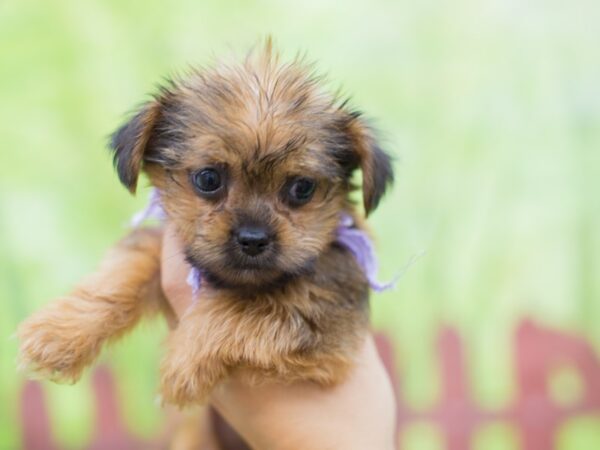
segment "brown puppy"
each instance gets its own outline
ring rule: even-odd
[[[341,214],[348,214],[361,226],[349,196],[352,173],[360,167],[365,213],[373,211],[393,177],[389,157],[380,148],[362,116],[322,89],[308,66],[297,60],[290,63],[281,63],[268,42],[263,48],[250,54],[241,64],[224,64],[169,83],[113,136],[114,161],[122,183],[133,193],[142,170],[158,190],[168,218],[176,226],[190,264],[201,270],[203,281],[198,300],[181,319],[170,337],[162,368],[161,394],[166,401],[182,405],[204,401],[214,386],[234,371],[242,371],[252,380],[274,377],[285,381],[311,380],[326,386],[342,381],[368,328],[368,281],[349,251],[334,241]],[[19,327],[22,364],[50,378],[75,381],[98,354],[103,344],[131,329],[143,315],[153,310],[172,315],[159,286],[161,230],[136,229],[112,250],[97,272],[68,295],[31,317]]]

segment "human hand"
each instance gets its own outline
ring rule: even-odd
[[[320,449],[354,449],[389,450],[395,448],[395,403],[390,380],[378,355],[372,336],[368,335],[357,357],[357,364],[343,383],[331,388],[325,388],[310,382],[287,384],[270,382],[255,386],[249,386],[240,378],[234,375],[213,392],[210,399],[211,404],[246,441],[252,448],[285,450],[301,448],[307,450]],[[171,225],[167,226],[163,242],[161,273],[162,287],[176,315],[180,317],[192,303],[192,291],[185,281],[190,268],[182,254],[180,244]]]

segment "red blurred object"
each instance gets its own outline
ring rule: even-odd
[[[591,345],[580,337],[542,328],[529,321],[523,321],[517,329],[514,345],[517,393],[513,406],[503,411],[487,411],[475,404],[471,397],[467,380],[462,344],[457,331],[450,327],[442,327],[438,339],[438,354],[442,384],[441,397],[437,405],[429,411],[417,411],[408,407],[402,400],[401,378],[396,370],[391,342],[382,334],[376,336],[378,350],[395,386],[398,405],[398,432],[415,421],[427,421],[438,427],[444,437],[447,450],[466,450],[471,448],[471,441],[476,430],[490,421],[509,423],[519,430],[522,450],[553,450],[557,430],[564,422],[581,414],[600,416],[600,362]],[[108,369],[100,366],[94,373],[93,384],[96,409],[93,441],[86,447],[90,450],[128,450],[165,448],[164,438],[158,437],[152,441],[143,441],[129,433],[122,419],[114,381]],[[23,388],[21,400],[21,415],[23,431],[23,445],[25,450],[59,450],[53,439],[41,387],[37,382],[27,382]],[[579,375],[583,389],[580,396],[570,404],[560,404],[552,397],[548,387],[552,372],[568,366]],[[220,418],[214,421],[224,449],[246,448]]]
[[[21,394],[21,422],[23,425],[23,431],[22,440],[24,449],[35,450],[55,450],[58,448],[55,444],[52,437],[50,424],[41,386],[38,382],[30,381],[25,384]]]
[[[90,450],[150,450],[160,448],[159,444],[140,440],[128,432],[121,417],[114,380],[108,368],[101,366],[95,370],[93,377],[93,387],[95,402],[95,421],[92,441],[86,448]],[[24,386],[21,396],[21,417],[23,450],[56,450],[60,448],[55,442],[52,434],[48,412],[40,383],[33,381],[27,381]]]
[[[477,406],[472,400],[468,386],[462,345],[457,331],[450,327],[442,327],[438,339],[438,356],[441,368],[442,392],[441,399],[435,407],[425,412],[412,410],[400,400],[398,422],[402,428],[416,421],[427,421],[439,427],[444,437],[447,450],[466,450],[472,448],[472,438],[477,429],[490,422],[501,422],[513,425],[519,431],[521,450],[550,450],[556,448],[555,441],[557,431],[564,422],[583,414],[600,416],[600,362],[591,345],[581,337],[540,327],[526,319],[518,326],[514,342],[515,376],[518,394],[511,407],[503,411],[488,411]],[[573,369],[582,380],[583,390],[581,397],[569,405],[562,405],[552,398],[549,388],[550,378],[555,371],[565,367]],[[400,379],[396,379],[400,387]]]
[[[116,386],[108,368],[100,366],[94,373],[93,378],[93,388],[95,396],[95,419],[94,436],[88,450],[103,450],[107,449],[116,450],[129,450],[158,448],[157,446],[137,439],[128,433],[121,417],[117,399]]]

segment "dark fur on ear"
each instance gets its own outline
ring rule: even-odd
[[[362,172],[362,186],[364,209],[367,216],[376,209],[387,188],[393,184],[394,176],[391,158],[379,145],[373,131],[361,117],[360,112],[351,112],[346,120],[345,130],[348,135],[351,149],[351,156],[348,163],[351,170],[360,167]]]
[[[113,159],[119,178],[122,183],[131,193],[135,193],[139,174],[143,164],[144,156],[147,151],[153,136],[156,127],[161,115],[161,105],[159,101],[154,100],[147,103],[126,123],[119,128],[111,137],[110,145],[114,153]]]

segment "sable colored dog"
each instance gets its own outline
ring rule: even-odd
[[[175,225],[189,263],[203,275],[198,299],[180,320],[170,336],[161,369],[161,393],[164,400],[181,406],[204,401],[213,387],[237,370],[253,380],[274,378],[285,381],[308,380],[330,386],[344,379],[369,328],[369,282],[362,267],[345,247],[335,240],[341,217],[350,215],[357,229],[365,227],[350,197],[352,173],[362,170],[362,195],[366,214],[375,209],[393,177],[390,161],[361,114],[326,91],[303,60],[282,63],[268,42],[240,63],[223,63],[168,83],[112,136],[114,162],[121,182],[133,193],[142,170],[159,193],[168,220]],[[161,228],[136,228],[110,251],[98,270],[72,291],[19,325],[21,365],[52,379],[75,381],[98,355],[104,343],[130,330],[145,315],[156,310],[174,318],[160,287],[160,257],[162,232]]]

